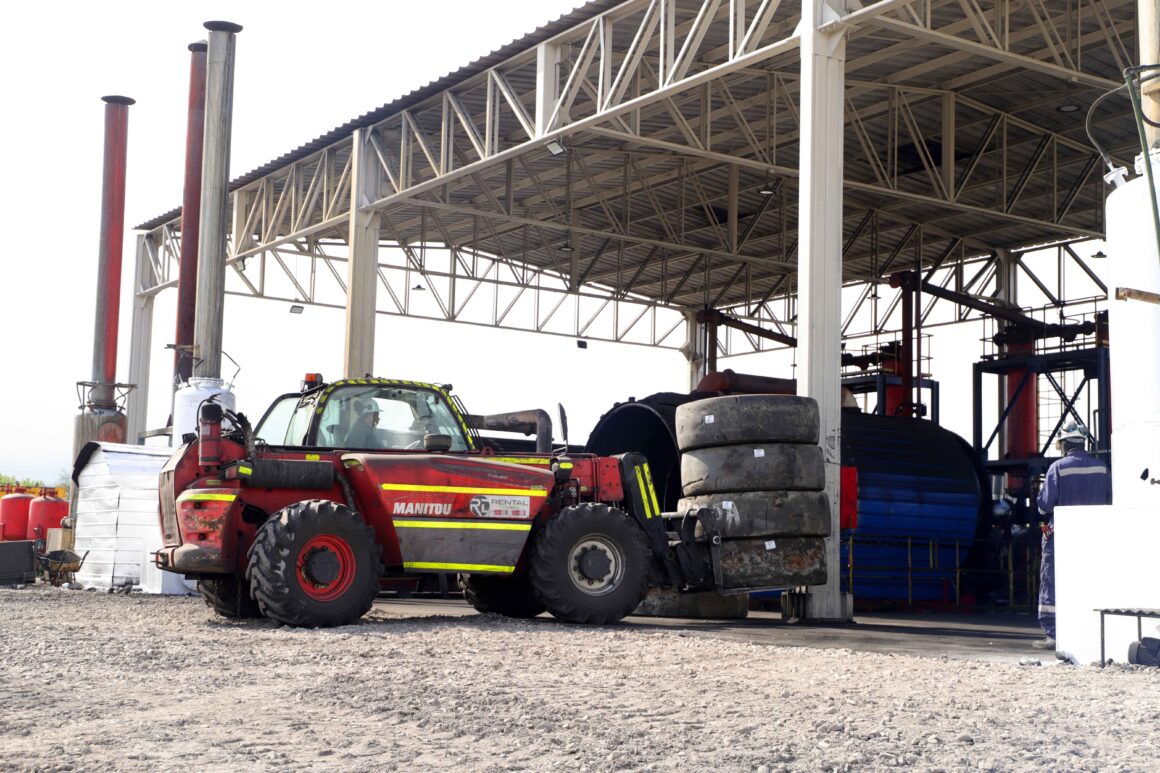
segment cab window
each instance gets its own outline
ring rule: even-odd
[[[468,447],[458,418],[450,409],[440,394],[432,390],[420,388],[373,385],[352,385],[336,389],[326,402],[320,420],[319,445],[357,449],[389,449],[393,450],[422,449],[424,436],[428,434],[445,434],[452,438],[451,451],[467,451]]]
[[[255,438],[270,445],[280,445],[293,444],[287,437],[296,408],[301,397],[301,394],[289,394],[279,397],[262,418],[255,431]],[[300,436],[297,442],[301,442]]]

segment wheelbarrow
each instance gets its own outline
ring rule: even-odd
[[[79,571],[88,555],[89,550],[82,556],[71,550],[57,550],[36,556],[50,583],[55,586],[67,581],[72,573]]]

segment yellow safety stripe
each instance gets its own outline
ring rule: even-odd
[[[659,515],[661,511],[657,498],[654,485],[651,476],[651,472],[649,464],[647,462],[643,464],[644,474],[647,485],[647,492],[652,504],[653,509],[655,514]]]
[[[530,531],[531,523],[509,523],[480,521],[482,522],[461,522],[402,520],[394,520],[393,523],[396,528],[459,529],[494,530],[519,531]]]
[[[456,563],[424,562],[404,562],[403,566],[407,569],[422,569],[448,571],[463,571],[467,572],[480,571],[512,573],[516,567],[499,565]]]
[[[387,491],[401,491],[462,494],[527,496],[532,497],[545,497],[549,494],[544,489],[484,488],[457,486],[441,486],[417,484],[402,484],[382,483],[381,488]]]
[[[645,486],[642,470],[640,466],[634,466],[635,477],[637,481],[645,511],[646,519],[653,517],[653,512]]]
[[[488,461],[497,461],[511,464],[528,465],[549,465],[552,459],[546,458],[505,457],[493,456],[489,457],[480,457]]]
[[[240,474],[247,475],[252,475],[252,470],[250,467],[244,466],[239,465],[238,470]]]
[[[224,501],[228,502],[236,500],[237,494],[201,493],[188,491],[183,493],[178,497],[178,501],[187,501],[191,500],[206,501]]]

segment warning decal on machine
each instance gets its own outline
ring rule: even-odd
[[[470,509],[473,515],[480,518],[527,518],[531,516],[530,497],[512,496],[477,495],[470,501]]]

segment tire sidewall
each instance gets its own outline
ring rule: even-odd
[[[328,627],[352,623],[367,612],[377,591],[381,569],[379,545],[368,534],[369,528],[358,515],[345,506],[320,499],[295,504],[283,509],[260,528],[268,534],[259,536],[252,549],[249,571],[255,598],[265,615],[288,625]],[[321,535],[330,535],[345,542],[353,555],[354,575],[349,585],[341,595],[329,600],[321,600],[312,596],[303,588],[298,576],[298,562],[304,548],[314,538]],[[255,565],[253,551],[270,541],[277,546],[278,558],[270,562],[270,569],[261,580],[252,574],[263,570]],[[257,592],[262,588],[266,590],[265,594]],[[332,507],[333,513],[324,515]]]
[[[636,608],[647,590],[648,562],[647,544],[640,527],[621,511],[603,505],[567,508],[546,524],[533,549],[532,562],[533,588],[539,598],[554,615],[571,622],[603,623],[618,620]],[[569,565],[573,549],[592,536],[612,543],[621,555],[622,573],[615,587],[599,595],[585,593],[573,581]]]

